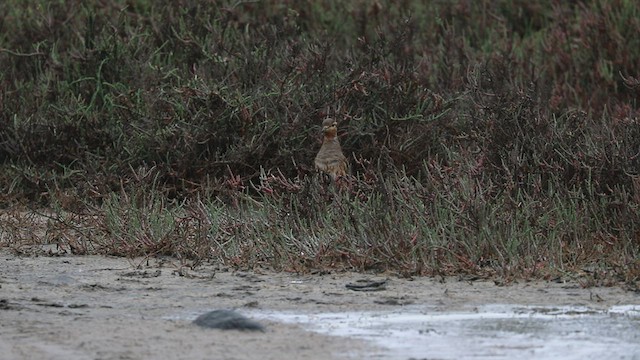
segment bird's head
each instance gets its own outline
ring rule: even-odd
[[[337,121],[331,118],[327,118],[323,121],[322,126],[322,130],[325,137],[330,138],[336,137],[337,131]]]

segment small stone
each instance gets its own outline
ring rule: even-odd
[[[199,317],[194,320],[194,324],[202,327],[209,328],[223,329],[224,330],[260,331],[264,332],[264,328],[261,324],[233,311],[227,310],[215,310],[199,316]]]

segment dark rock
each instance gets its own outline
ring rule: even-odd
[[[194,324],[202,327],[229,330],[239,330],[260,331],[264,332],[264,328],[261,324],[233,311],[227,310],[215,310],[199,316],[199,317],[194,320]]]

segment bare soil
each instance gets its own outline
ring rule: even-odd
[[[196,327],[192,322],[198,315],[214,309],[235,309],[242,314],[263,310],[308,313],[396,309],[408,305],[420,305],[441,311],[450,311],[494,303],[549,306],[572,305],[606,309],[617,304],[639,303],[640,295],[616,287],[586,289],[573,282],[517,282],[499,286],[493,281],[456,278],[400,278],[390,274],[374,275],[343,273],[305,275],[257,270],[249,272],[235,271],[214,265],[205,265],[193,270],[164,259],[129,259],[98,256],[18,256],[3,250],[0,255],[0,353],[4,359],[279,359],[287,358],[310,359],[369,358],[376,355],[376,347],[364,341],[318,334],[294,325],[261,321],[267,332],[226,331]],[[356,291],[346,285],[359,285],[379,282],[365,291]]]

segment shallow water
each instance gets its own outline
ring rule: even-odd
[[[423,307],[406,307],[398,310],[369,312],[352,312],[305,314],[298,314],[291,312],[273,312],[255,311],[248,314],[253,317],[288,323],[300,324],[309,330],[325,334],[350,337],[369,341],[381,349],[371,354],[372,358],[381,359],[608,359],[640,359],[640,305],[616,306],[604,311],[580,307],[532,307],[495,304],[458,312],[442,312]]]

